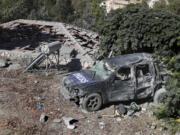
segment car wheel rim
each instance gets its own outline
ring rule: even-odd
[[[91,98],[90,98],[87,105],[90,110],[92,110],[97,109],[95,108],[99,105],[98,104],[99,101],[97,97],[93,97]]]

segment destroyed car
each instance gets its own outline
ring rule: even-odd
[[[96,111],[100,109],[103,105],[110,102],[125,101],[134,101],[150,97],[153,97],[155,102],[159,102],[158,100],[161,94],[166,91],[162,88],[162,84],[163,80],[156,65],[153,61],[152,55],[147,53],[134,53],[105,59],[99,62],[90,68],[89,69],[81,70],[78,72],[71,73],[65,76],[63,80],[61,89],[60,90],[63,95],[67,99],[73,100],[81,105],[85,110],[90,111]]]

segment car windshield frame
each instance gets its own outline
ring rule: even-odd
[[[111,75],[116,71],[109,70],[106,66],[104,61],[101,61],[99,62],[90,68],[89,69],[89,70],[94,71],[95,71],[95,74],[99,76],[102,80],[105,80],[109,78],[110,76],[111,78]]]

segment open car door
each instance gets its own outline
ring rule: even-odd
[[[119,69],[118,70],[110,87],[111,87],[111,100],[114,101],[125,101],[134,99],[135,92],[134,94],[135,85],[133,81],[132,70],[130,67],[122,67]]]
[[[137,65],[135,68],[136,84],[136,99],[139,99],[146,98],[151,95],[153,83],[153,78],[152,74],[153,74],[150,69],[150,67],[151,69],[150,64],[139,64],[141,65]]]

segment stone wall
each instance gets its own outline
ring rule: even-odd
[[[106,9],[109,14],[110,10],[114,9],[123,8],[128,4],[132,3],[136,4],[134,3],[140,3],[143,1],[141,0],[107,0],[106,3]]]
[[[28,64],[40,54],[41,53],[29,51],[21,51],[15,50],[11,51],[5,50],[0,50],[0,58],[3,58],[11,60],[15,60],[19,62],[22,66],[26,66]],[[85,60],[87,59],[79,59],[80,65],[81,63],[82,68],[86,68],[91,66],[95,63],[94,62],[88,61]],[[72,61],[74,59],[69,57],[68,58],[64,57],[63,56],[62,58],[60,54],[60,65],[66,65]],[[53,57],[51,57],[52,61],[55,61],[55,58]]]

